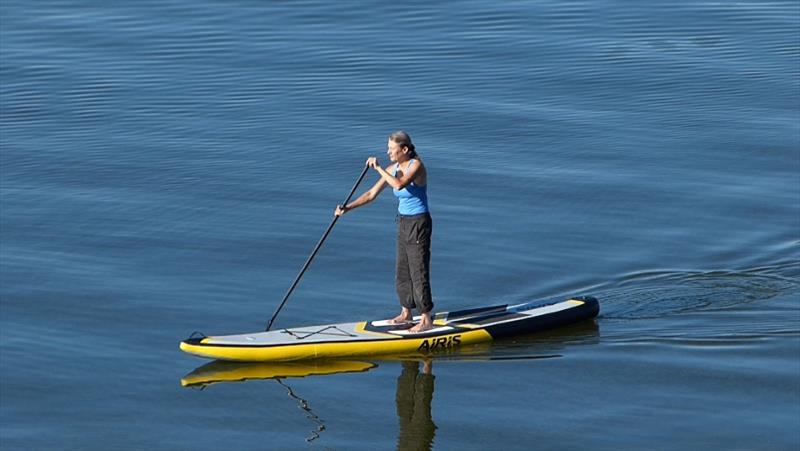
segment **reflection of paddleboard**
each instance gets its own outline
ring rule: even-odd
[[[428,353],[445,350],[452,350],[464,345],[488,341],[496,338],[544,330],[594,318],[599,313],[599,303],[594,297],[578,297],[560,302],[533,302],[511,306],[502,305],[436,314],[434,318],[434,328],[420,333],[410,333],[408,325],[395,325],[385,321],[374,321],[303,327],[237,335],[192,337],[181,342],[180,347],[183,351],[203,357],[234,361],[285,361],[320,358],[343,358],[387,354]]]
[[[339,360],[312,360],[314,361],[259,363],[250,363],[215,361],[199,367],[181,379],[181,386],[206,385],[217,382],[234,382],[255,379],[267,379],[314,376],[319,375],[330,375],[339,373],[360,372],[368,371],[377,365],[373,363]]]

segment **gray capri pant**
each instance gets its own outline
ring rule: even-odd
[[[432,220],[429,212],[412,216],[398,215],[398,226],[396,282],[396,288],[399,299],[402,306],[410,309],[417,308],[420,313],[430,312],[433,308],[430,283],[430,249],[432,230]]]

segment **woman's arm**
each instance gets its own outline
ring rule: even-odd
[[[339,216],[353,209],[364,205],[374,200],[386,186],[386,182],[381,178],[367,191],[350,203],[345,206],[341,205],[337,206],[335,214]]]
[[[376,158],[373,157],[368,160],[368,164],[376,170],[380,174],[382,179],[394,189],[401,190],[413,182],[419,171],[422,170],[423,166],[420,160],[414,160],[418,164],[413,164],[410,169],[402,173],[401,177],[392,176],[388,171],[391,166],[390,164],[387,168],[382,168],[378,163]]]

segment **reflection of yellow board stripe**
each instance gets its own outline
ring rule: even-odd
[[[268,346],[218,346],[207,344],[211,337],[204,339],[202,344],[195,345],[183,342],[179,345],[182,350],[189,353],[210,358],[239,361],[286,361],[316,358],[341,358],[387,354],[396,354],[406,352],[415,352],[425,343],[443,339],[448,342],[458,342],[461,346],[492,340],[491,335],[484,330],[480,329],[426,338],[407,338],[387,340],[347,341],[332,343],[303,344]],[[459,340],[448,340],[459,336]]]
[[[315,361],[301,362],[243,363],[223,362],[212,362],[185,376],[181,380],[182,386],[228,381],[239,381],[251,379],[263,379],[293,377],[304,377],[314,375],[324,375],[341,373],[366,371],[376,366],[375,364],[366,362],[344,361],[329,361],[313,360]]]

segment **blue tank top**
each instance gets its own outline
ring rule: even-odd
[[[401,190],[393,189],[393,193],[399,199],[398,212],[402,215],[416,215],[428,212],[427,189],[426,191],[427,186],[419,186],[412,182]],[[395,167],[392,175],[395,177],[399,168],[399,162]],[[408,167],[416,161],[411,160]]]

